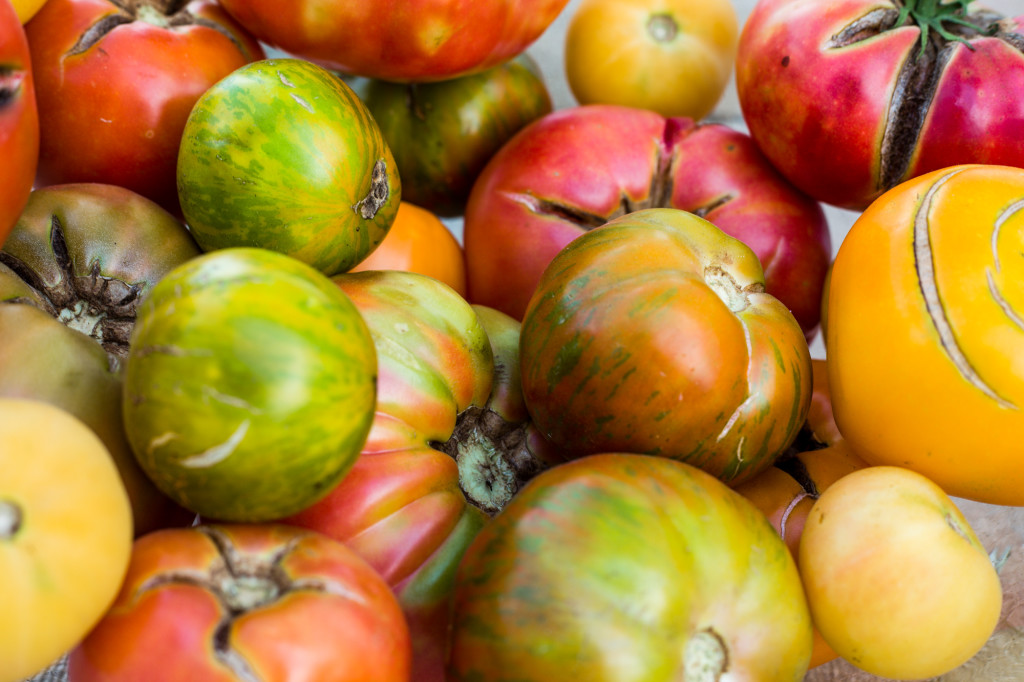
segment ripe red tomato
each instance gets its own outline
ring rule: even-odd
[[[519,54],[542,33],[567,4],[567,0],[404,0],[400,2],[368,2],[364,0],[222,0],[222,5],[257,38],[294,56],[305,58],[332,69],[354,75],[400,82],[445,80],[495,66]]]
[[[630,213],[576,238],[555,257],[544,272],[523,319],[520,346],[524,400],[537,428],[572,457],[612,451],[659,455],[691,463],[729,483],[739,483],[768,467],[791,445],[805,420],[811,398],[811,362],[808,346],[794,317],[779,300],[766,292],[760,263],[751,249],[705,220],[682,210],[661,208]]]
[[[28,44],[19,17],[7,0],[0,0],[0,161],[0,247],[17,220],[28,199],[35,175],[39,149],[39,131],[33,75]]]
[[[970,163],[1024,166],[1024,52],[1021,41],[1024,15],[1006,19],[974,2],[925,0],[838,0],[831,2],[808,2],[804,0],[759,0],[746,22],[739,41],[735,79],[743,114],[754,140],[774,165],[795,185],[820,201],[860,211],[887,190],[911,178],[952,165]]]
[[[102,680],[197,680],[226,682],[250,680],[360,682],[409,682],[409,633],[393,594],[378,574],[349,548],[321,534],[288,526],[255,524],[246,526],[216,525],[157,531],[136,540],[123,587],[109,612],[70,655],[68,676],[76,682],[98,682]]]
[[[207,0],[126,3],[109,0],[48,0],[26,26],[39,102],[41,136],[37,186],[73,182],[97,182],[123,186],[151,199],[179,216],[175,175],[178,151],[187,116],[199,96],[224,76],[248,62],[263,57],[263,49],[214,2]],[[166,14],[157,7],[170,5]]]
[[[766,160],[748,135],[720,124],[697,124],[686,118],[666,118],[647,110],[619,106],[589,105],[560,110],[531,123],[500,149],[483,170],[472,189],[466,211],[464,233],[469,299],[521,319],[543,269],[570,240],[625,213],[653,207],[670,207],[695,213],[752,248],[763,265],[767,290],[791,310],[809,339],[818,332],[822,283],[832,254],[827,223],[821,206],[786,182]]]

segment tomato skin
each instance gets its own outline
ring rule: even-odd
[[[173,268],[201,254],[184,225],[153,202],[125,188],[86,182],[35,189],[0,253],[0,385],[0,395],[36,399],[56,405],[83,421],[99,436],[116,463],[131,500],[135,529],[140,534],[165,526],[189,524],[194,517],[157,490],[137,464],[126,437],[121,413],[122,379],[120,370],[137,307],[158,281]]]
[[[590,104],[554,112],[525,127],[492,158],[473,186],[465,216],[464,240],[470,301],[496,308],[520,320],[545,267],[570,240],[625,213],[651,207],[670,207],[696,213],[754,249],[766,272],[768,291],[790,307],[809,339],[817,333],[822,282],[831,256],[830,236],[822,207],[781,178],[746,135],[721,124],[697,124],[686,118],[665,118],[647,110]]]
[[[289,255],[329,275],[345,272],[363,259],[384,240],[401,202],[401,184],[393,156],[370,112],[347,85],[329,71],[307,61],[296,59],[266,59],[240,67],[201,95],[187,119],[178,157],[177,181],[182,211],[193,235],[204,251],[235,247],[261,247]]]
[[[315,679],[343,682],[403,682],[409,679],[409,643],[407,629],[395,599],[381,578],[349,549],[323,535],[283,525],[253,524],[245,525],[213,525],[158,531],[139,538],[133,547],[127,576],[116,601],[97,627],[70,653],[68,677],[76,682],[96,682],[113,679],[236,681],[257,678],[286,682]]]
[[[995,22],[993,15],[972,14],[980,29],[966,33],[971,46],[952,41],[935,54],[936,32],[931,32],[933,43],[921,58],[921,29],[912,21],[898,27],[891,26],[903,4],[894,0],[844,0],[826,3],[807,3],[800,0],[760,0],[745,22],[737,54],[736,83],[742,112],[754,140],[774,165],[797,187],[822,202],[860,211],[887,190],[906,180],[948,166],[971,163],[1024,166],[1024,103],[1016,93],[1024,90],[1024,55],[1014,37],[1024,32],[1024,15]],[[933,71],[916,82],[901,81],[901,70],[915,63],[932,65]],[[908,107],[899,114],[890,107],[906,95]],[[842,44],[849,33],[852,44]]]
[[[324,275],[297,260],[266,249],[236,248],[206,253],[175,268],[160,281],[140,308],[124,372],[123,416],[128,438],[139,464],[162,491],[183,506],[208,519],[244,522],[269,521],[295,513],[323,497],[347,473],[363,446],[373,418],[378,362],[369,330],[350,300]]]
[[[368,257],[352,268],[349,272],[360,272],[370,270],[396,270],[414,272],[432,277],[448,285],[462,296],[466,296],[465,262],[462,246],[441,220],[429,210],[402,200],[399,206],[395,219],[383,241]]]
[[[701,120],[713,111],[732,75],[739,29],[736,11],[728,0],[699,1],[691,0],[586,0],[579,4],[570,20],[565,37],[565,71],[571,91],[580,104],[612,104],[652,110],[664,116],[681,116]]]
[[[4,159],[0,166],[0,247],[17,220],[31,193],[39,155],[39,126],[35,82],[28,42],[19,17],[8,2],[0,2],[0,159]]]
[[[26,26],[36,81],[41,133],[37,187],[74,182],[96,182],[123,186],[153,200],[176,215],[180,215],[175,179],[177,155],[186,119],[201,94],[232,71],[264,55],[261,46],[211,0],[195,0],[184,5],[174,18],[188,18],[182,25],[160,26],[169,19],[149,6],[133,12],[110,0],[56,0],[46,3]],[[72,50],[99,21],[123,20],[81,51]]]
[[[367,442],[350,472],[324,499],[283,521],[322,532],[345,543],[371,564],[395,591],[409,624],[413,647],[413,678],[419,682],[443,682],[443,660],[450,623],[450,602],[455,570],[466,547],[494,511],[506,502],[498,495],[481,495],[480,474],[484,461],[466,456],[481,441],[498,452],[510,451],[526,460],[489,459],[490,467],[506,471],[526,464],[541,468],[548,460],[542,443],[530,426],[518,383],[518,322],[496,311],[471,306],[442,283],[410,272],[347,273],[332,278],[359,310],[375,338],[379,357],[377,412]],[[516,450],[470,419],[482,409],[489,418],[511,427],[499,434],[523,437],[522,446]],[[519,482],[493,475],[493,490]],[[440,449],[453,441],[464,443],[464,450]],[[515,472],[525,480],[534,471]]]
[[[348,74],[397,82],[426,82],[450,79],[496,66],[519,54],[543,32],[567,4],[567,0],[492,0],[486,3],[467,0],[415,0],[368,4],[361,0],[222,0],[224,8],[260,40],[291,54]]]
[[[648,209],[627,214],[579,237],[562,250],[546,269],[524,317],[520,346],[524,400],[539,431],[572,456],[614,451],[654,454],[689,462],[730,483],[739,483],[771,465],[792,443],[805,420],[811,396],[811,367],[808,346],[793,315],[764,289],[764,277],[754,251],[696,215],[676,209]]]
[[[114,600],[128,566],[132,534],[132,514],[128,496],[109,454],[92,430],[74,416],[52,405],[31,399],[0,397],[0,552],[0,581],[4,586],[4,617],[0,623],[0,681],[17,682],[41,672],[87,634]]]
[[[622,454],[598,454],[555,467],[540,474],[476,536],[460,565],[456,581],[453,631],[448,671],[451,680],[520,681],[571,679],[616,682],[679,680],[691,648],[710,635],[726,648],[730,680],[801,680],[806,670],[811,644],[810,620],[794,562],[776,533],[753,506],[718,481],[691,466],[662,458]],[[748,570],[754,560],[759,570]]]
[[[837,427],[854,451],[871,464],[911,468],[939,484],[948,494],[991,504],[1024,506],[1024,470],[1019,465],[1018,435],[1024,427],[1024,379],[1019,360],[1024,352],[1024,336],[1019,321],[1024,302],[1019,294],[1021,236],[1024,223],[1024,168],[967,165],[938,170],[902,184],[877,199],[854,223],[836,257],[830,280],[827,369]]]
[[[373,114],[396,159],[406,200],[446,217],[462,215],[473,183],[486,163],[502,145],[525,125],[552,110],[552,102],[537,65],[525,54],[517,58],[479,73],[434,83],[401,84],[371,79],[351,79],[351,85]]]

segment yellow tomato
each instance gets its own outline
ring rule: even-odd
[[[29,21],[43,5],[46,0],[11,0],[13,6],[19,19],[23,25]]]
[[[1020,455],[1024,424],[1024,287],[1024,169],[996,166],[964,165],[939,170],[902,184],[882,195],[859,217],[843,241],[833,265],[829,286],[826,360],[836,425],[855,452],[871,464],[905,466],[929,477],[951,495],[999,505],[1024,505],[1024,470]]]
[[[429,276],[445,283],[462,296],[466,296],[466,267],[462,247],[445,225],[433,212],[410,203],[402,201],[395,219],[383,241],[366,259],[351,269],[352,272],[372,270],[395,270],[412,272]]]
[[[863,468],[846,475],[824,490],[810,511],[799,543],[798,566],[815,625],[829,645],[847,661],[880,677],[910,680],[943,675],[968,660],[984,646],[998,622],[1002,604],[1001,581],[985,550],[960,510],[936,484],[910,469],[886,466]]]
[[[565,40],[565,58],[566,76],[571,90],[580,104],[613,104],[653,110],[665,116],[686,116],[699,121],[714,109],[731,77],[737,50],[738,20],[730,0],[584,0],[570,19]]]
[[[46,403],[14,398],[0,398],[0,614],[0,682],[12,682],[38,673],[79,642],[99,620],[115,598],[128,566],[133,535],[131,510],[127,494],[109,452],[90,429],[68,413]]]

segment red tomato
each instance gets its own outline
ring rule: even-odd
[[[973,163],[1024,166],[1024,52],[1020,38],[1024,30],[1024,15],[1006,19],[974,2],[925,0],[836,0],[828,3],[799,0],[760,0],[746,21],[737,50],[736,83],[742,111],[753,138],[772,163],[797,187],[819,200],[860,211],[889,188],[927,172],[957,164]]]
[[[369,2],[365,0],[222,0],[222,5],[257,38],[288,53],[349,74],[400,82],[444,80],[494,67],[519,54],[543,32],[567,4],[567,0],[406,0],[400,2]]]
[[[618,106],[590,105],[555,111],[524,128],[495,154],[475,182],[466,209],[464,239],[470,300],[521,318],[543,269],[570,240],[623,214],[651,207],[670,207],[695,213],[752,248],[763,266],[767,289],[791,310],[809,339],[818,332],[822,283],[832,254],[828,229],[821,206],[786,182],[765,159],[749,136],[720,124],[696,124],[688,118],[666,118],[647,110]]]
[[[40,115],[41,139],[37,186],[73,182],[97,182],[127,187],[179,215],[175,174],[179,145],[188,115],[201,94],[226,75],[250,61],[264,57],[262,48],[211,0],[171,3],[172,14],[159,11],[160,2],[123,3],[110,0],[51,0],[26,25],[35,76]]]
[[[39,128],[29,49],[21,22],[8,0],[0,0],[0,160],[0,247],[17,220],[28,199],[36,170],[39,147]]]
[[[408,682],[410,656],[408,631],[395,598],[379,575],[347,547],[321,534],[282,525],[212,526],[156,531],[136,540],[121,593],[103,619],[70,655],[69,677],[76,682],[111,680],[238,682],[257,679],[278,682],[326,680],[333,682]]]

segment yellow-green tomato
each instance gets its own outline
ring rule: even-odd
[[[828,644],[844,659],[872,674],[893,679],[922,679],[944,674],[968,660],[985,644],[998,622],[1003,598],[999,577],[983,546],[954,502],[931,480],[908,469],[889,466],[867,467],[846,475],[824,491],[811,509],[799,545],[799,568],[814,621]]]
[[[40,672],[85,637],[113,602],[128,567],[133,537],[132,512],[127,493],[110,453],[90,428],[69,413],[42,401],[0,397],[0,682],[15,682]]]

